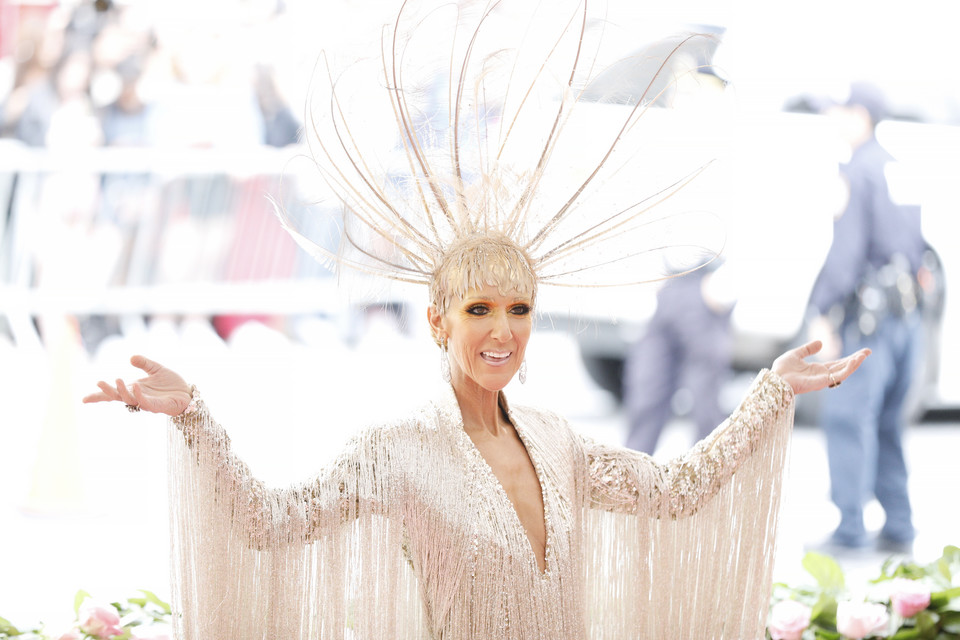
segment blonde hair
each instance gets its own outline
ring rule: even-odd
[[[465,296],[469,291],[480,289],[487,285],[496,286],[501,294],[513,289],[525,296],[529,296],[532,304],[536,301],[537,279],[532,262],[526,253],[504,234],[486,233],[467,236],[449,248],[432,274],[430,282],[430,301],[442,315],[447,312],[452,299]]]

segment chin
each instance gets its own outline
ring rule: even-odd
[[[511,380],[509,379],[505,381],[500,381],[499,383],[495,383],[483,386],[490,391],[498,392],[504,389],[508,385]]]
[[[490,381],[490,384],[488,388],[492,391],[499,391],[508,386],[511,381],[515,378],[515,374],[512,374],[508,376],[499,376],[494,379]]]
[[[503,375],[489,375],[487,376],[483,376],[478,379],[474,380],[474,383],[487,391],[494,392],[502,391],[512,380],[516,376],[512,375],[507,376]]]

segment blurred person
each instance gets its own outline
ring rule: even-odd
[[[892,201],[884,171],[893,158],[876,139],[875,128],[888,112],[885,98],[877,87],[864,83],[853,83],[846,103],[825,108],[827,115],[836,119],[839,130],[852,151],[849,161],[840,168],[848,188],[848,201],[834,222],[832,244],[812,291],[809,303],[809,337],[824,341],[824,358],[869,347],[874,355],[858,376],[822,400],[820,420],[826,436],[832,500],[840,512],[840,524],[822,547],[840,552],[876,545],[880,550],[910,552],[915,537],[902,438],[907,400],[921,354],[923,337],[920,307],[922,300],[920,281],[928,245],[921,233],[920,206],[902,205]],[[887,516],[876,540],[868,537],[863,518],[864,504],[875,495]]]
[[[374,64],[361,100],[382,110],[351,111],[343,93],[325,101],[316,121],[317,163],[340,202],[344,233],[335,251],[326,250],[287,225],[297,242],[344,273],[348,268],[426,288],[425,318],[438,349],[441,384],[436,397],[410,413],[364,430],[317,475],[286,490],[268,487],[242,462],[197,390],[174,371],[139,355],[130,360],[145,376],[132,384],[120,378],[102,382],[85,400],[169,415],[175,637],[186,638],[341,638],[345,633],[372,638],[488,638],[680,637],[751,638],[762,636],[770,586],[779,486],[796,395],[835,386],[849,377],[869,353],[865,350],[835,361],[810,362],[821,346],[814,342],[786,352],[759,374],[739,409],[687,454],[663,465],[642,453],[593,441],[552,411],[510,405],[503,390],[516,376],[522,383],[540,284],[587,286],[649,282],[655,271],[643,246],[664,247],[649,208],[602,201],[612,180],[627,173],[611,156],[630,140],[614,134],[578,179],[560,190],[540,188],[564,130],[558,126],[580,103],[572,90],[546,112],[533,100],[504,101],[504,95],[556,95],[557,78],[573,78],[593,61],[570,53],[591,42],[587,6],[578,2],[573,19],[555,7],[530,15],[528,24],[551,36],[555,18],[559,36],[544,39],[548,52],[506,49],[482,36],[518,26],[515,14],[444,12],[408,3],[384,34],[383,57]],[[445,37],[454,43],[439,64],[460,75],[451,82],[449,124],[440,140],[424,140],[415,125],[419,92],[416,45],[425,41],[432,59]],[[372,116],[391,110],[409,165],[410,190],[391,189],[385,177],[393,167],[375,161],[385,137],[353,138]],[[493,105],[505,122],[521,121],[525,127],[477,127],[479,140],[464,141],[454,121],[482,123]],[[337,429],[319,385],[306,421]],[[510,161],[498,162],[501,151],[531,129],[545,133],[537,144],[515,145]],[[383,402],[384,388],[366,382],[364,402]],[[619,111],[625,129],[636,124],[637,110]],[[739,596],[733,606],[716,608],[731,589]],[[604,270],[615,250],[623,250],[615,270]],[[399,362],[398,375],[410,375],[409,363]],[[516,64],[529,55],[535,65]]]
[[[79,136],[93,135],[95,140],[98,134],[89,127],[89,118],[84,117],[84,94],[89,101],[89,86],[92,63],[90,56],[90,45],[105,19],[93,3],[85,2],[72,6],[57,6],[43,16],[26,22],[22,39],[18,44],[18,62],[14,87],[4,107],[2,122],[3,135],[16,138],[31,146],[47,146],[51,125],[68,130],[79,124],[80,128],[68,134],[58,130],[54,135],[59,138],[67,135],[75,139]]]
[[[28,83],[16,85],[12,91],[4,107],[3,135],[20,141],[29,146],[42,147],[46,142],[46,135],[56,102],[56,95],[52,82],[45,77]]]
[[[66,35],[67,41],[66,45],[69,49],[91,51],[98,36],[106,24],[112,20],[112,3],[99,0],[81,0],[80,2],[72,3],[67,9],[69,17],[66,27]]]
[[[104,145],[114,147],[151,147],[158,143],[156,116],[156,94],[152,96],[148,71],[157,54],[152,26],[136,7],[127,7],[111,9],[108,19],[98,33],[92,47],[95,69],[93,93],[104,129]]]
[[[92,69],[92,57],[86,50],[74,50],[66,54],[55,75],[56,103],[51,113],[45,137],[46,146],[52,148],[86,148],[100,146],[103,141],[103,132],[90,95],[90,84]]]
[[[695,442],[703,439],[723,420],[724,412],[720,405],[721,389],[730,376],[732,368],[732,347],[731,316],[734,304],[727,296],[718,296],[711,284],[721,266],[715,263],[696,272],[669,279],[658,293],[656,309],[641,338],[630,347],[624,363],[623,400],[628,422],[626,446],[652,455],[656,449],[662,430],[674,413],[673,400],[680,389],[688,390],[692,398],[691,413],[695,429]]]
[[[36,17],[25,22],[21,31],[16,54],[17,61],[13,87],[4,105],[0,130],[3,136],[17,139],[30,146],[44,146],[51,115],[56,103],[56,93],[53,79],[57,68],[63,59],[66,22],[61,11],[54,11],[42,18]]]
[[[138,147],[143,148],[155,146],[156,140],[153,105],[144,100],[140,90],[140,83],[142,72],[142,62],[137,56],[131,56],[121,62],[116,69],[117,76],[120,83],[119,91],[115,99],[99,111],[104,135],[104,145],[112,147]]]
[[[279,89],[272,69],[262,65],[256,67],[254,81],[256,97],[264,122],[264,144],[274,147],[284,147],[298,142],[301,125]]]

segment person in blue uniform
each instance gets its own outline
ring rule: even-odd
[[[630,347],[624,362],[623,391],[624,408],[628,422],[627,447],[651,454],[655,452],[663,428],[674,414],[672,400],[678,390],[684,388],[689,391],[692,401],[690,415],[695,427],[695,441],[701,440],[722,422],[726,414],[720,404],[720,390],[731,374],[732,358],[731,314],[734,303],[725,296],[712,295],[710,283],[718,275],[719,263],[685,275],[669,279],[657,295],[657,307],[642,337]]]
[[[876,546],[879,550],[909,552],[915,538],[902,436],[906,418],[906,403],[921,353],[923,336],[918,279],[928,245],[921,233],[920,207],[899,204],[891,197],[884,171],[893,158],[876,139],[875,126],[886,114],[886,102],[878,89],[868,84],[854,83],[847,103],[829,108],[850,143],[853,155],[840,171],[850,190],[846,206],[835,220],[832,245],[810,296],[810,336],[824,341],[827,351],[850,353],[867,346],[874,352],[860,374],[821,402],[821,423],[826,436],[832,500],[840,512],[840,524],[825,545],[842,550]],[[864,503],[876,496],[887,518],[876,539],[866,532],[863,516]]]

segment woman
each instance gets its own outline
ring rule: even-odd
[[[213,422],[198,395],[175,373],[138,355],[131,362],[148,374],[132,385],[103,383],[84,402],[118,401],[138,409],[169,414],[179,430],[173,448],[191,460],[175,481],[174,495],[185,504],[174,516],[181,571],[174,586],[182,609],[181,637],[339,637],[350,628],[360,637],[385,638],[662,637],[755,637],[763,630],[762,604],[769,593],[769,567],[742,564],[706,581],[727,591],[738,581],[746,602],[711,601],[708,592],[686,591],[688,611],[663,596],[677,591],[662,575],[649,581],[650,566],[633,574],[629,563],[665,562],[665,549],[643,549],[643,545],[683,545],[683,533],[657,531],[718,501],[722,511],[749,514],[749,505],[722,493],[768,449],[790,429],[793,395],[839,384],[860,365],[867,352],[822,365],[804,361],[821,347],[815,342],[786,353],[758,377],[738,412],[686,456],[661,467],[645,454],[598,445],[577,435],[563,420],[547,412],[509,406],[501,391],[520,369],[532,324],[537,282],[523,253],[501,238],[480,238],[452,250],[428,311],[429,324],[449,363],[449,392],[413,416],[360,434],[333,466],[306,484],[281,491],[264,488],[231,453],[227,435]],[[776,505],[763,510],[758,532],[746,529],[731,545],[736,553],[756,535],[768,536]],[[683,569],[700,575],[725,551],[699,543],[686,551],[710,555]],[[610,562],[621,565],[614,589],[599,590],[589,576]],[[592,509],[634,520],[635,527],[592,523]],[[603,551],[613,556],[591,565]],[[624,539],[601,540],[600,532]],[[599,603],[608,611],[598,618]]]
[[[342,266],[429,285],[428,323],[441,352],[442,393],[410,416],[360,432],[333,464],[302,485],[280,490],[265,487],[232,452],[225,431],[215,423],[197,391],[175,373],[139,355],[131,361],[148,375],[133,384],[104,382],[84,402],[112,401],[171,416],[171,491],[177,633],[182,638],[634,638],[638,637],[751,638],[763,636],[785,446],[792,421],[793,395],[839,384],[859,366],[867,352],[829,363],[808,363],[821,346],[815,342],[785,354],[759,376],[736,413],[685,456],[663,466],[641,453],[593,443],[549,411],[510,406],[501,391],[515,375],[524,376],[523,362],[539,285],[627,264],[651,253],[632,240],[654,235],[648,247],[665,246],[648,221],[648,200],[603,213],[600,200],[586,200],[614,149],[643,109],[634,106],[610,147],[568,192],[543,194],[549,163],[570,108],[575,74],[533,148],[526,174],[513,171],[519,160],[504,134],[495,140],[490,112],[509,134],[516,122],[537,129],[520,115],[533,92],[503,92],[492,110],[488,83],[500,77],[513,82],[524,66],[514,59],[509,73],[498,75],[485,57],[476,83],[468,81],[480,34],[494,14],[495,2],[450,57],[459,79],[451,84],[447,145],[431,145],[420,127],[396,64],[402,57],[414,69],[415,38],[386,40],[382,87],[399,128],[409,172],[401,183],[384,179],[372,155],[362,152],[331,80],[330,128],[313,136],[326,180],[344,202],[344,245],[332,256],[291,230],[300,242]],[[547,62],[568,51],[575,71],[588,30],[585,12],[571,48],[552,46]],[[477,116],[469,136],[461,129],[467,105]],[[558,78],[533,65],[530,90],[543,78]],[[418,29],[439,13],[413,16]]]

